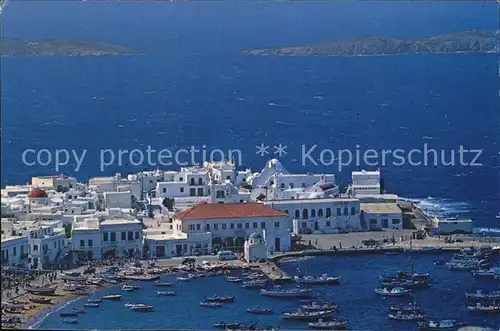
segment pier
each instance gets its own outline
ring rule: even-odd
[[[260,270],[270,279],[274,282],[278,283],[281,282],[288,282],[293,281],[293,278],[286,273],[280,268],[278,266],[273,259],[271,259],[266,263],[260,263],[259,266]]]

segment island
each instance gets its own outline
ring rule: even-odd
[[[1,38],[0,57],[23,56],[93,56],[116,55],[133,55],[142,53],[133,49],[121,46],[98,41],[83,40],[63,39],[26,40],[15,38]]]
[[[467,52],[480,53],[499,53],[499,30],[495,31],[488,31],[470,30],[450,33],[432,37],[407,39],[369,36],[365,36],[349,38],[309,45],[258,49],[244,51],[244,54],[251,55],[324,55],[347,56],[372,56],[406,54],[435,53],[463,53]]]

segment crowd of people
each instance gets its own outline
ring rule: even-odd
[[[36,270],[32,270],[21,268],[3,267],[1,273],[1,283],[2,293],[6,294],[8,298],[10,298],[19,295],[20,291],[30,284],[40,278],[41,283],[53,282],[56,277],[56,272],[49,272]]]

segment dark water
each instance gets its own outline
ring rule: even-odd
[[[335,316],[349,321],[352,330],[416,330],[416,323],[388,321],[388,305],[393,304],[404,304],[414,300],[421,305],[422,309],[429,318],[456,319],[474,325],[493,327],[500,327],[500,316],[478,315],[466,311],[465,292],[480,289],[493,290],[498,288],[498,282],[491,280],[478,280],[466,272],[453,272],[441,266],[434,266],[432,260],[437,257],[446,258],[451,256],[445,254],[434,256],[413,256],[402,254],[386,256],[376,255],[335,257],[325,257],[291,261],[283,264],[284,270],[291,274],[297,274],[297,268],[315,275],[320,275],[325,272],[331,275],[340,275],[345,279],[340,286],[320,286],[314,288],[319,299],[339,303],[339,309]],[[203,278],[188,282],[177,282],[170,290],[178,292],[178,297],[162,297],[156,295],[156,288],[149,283],[141,283],[143,289],[133,292],[122,292],[119,288],[103,290],[93,296],[98,297],[106,293],[120,293],[124,295],[121,301],[103,303],[99,309],[86,309],[87,313],[78,317],[78,328],[95,328],[106,329],[127,328],[131,329],[150,328],[185,328],[210,329],[215,322],[241,322],[248,323],[257,322],[261,326],[278,326],[283,329],[305,329],[304,323],[287,321],[281,318],[280,312],[298,309],[300,304],[297,299],[266,298],[260,295],[258,290],[249,290],[228,282],[222,277]],[[378,284],[378,274],[400,270],[408,270],[413,262],[418,272],[430,272],[432,277],[431,287],[413,292],[413,299],[403,298],[382,298],[373,293]],[[226,305],[219,309],[201,308],[198,302],[214,294],[236,296],[235,303]],[[155,306],[155,311],[150,313],[129,312],[123,305],[128,302],[151,304]],[[62,323],[60,318],[56,312],[38,326],[44,328],[64,328],[69,326]],[[260,316],[247,313],[246,309],[257,305],[274,308],[276,314]],[[61,311],[83,307],[84,300],[72,303]],[[176,282],[173,276],[164,279]]]

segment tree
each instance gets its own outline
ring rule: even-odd
[[[173,198],[169,198],[167,197],[163,200],[162,205],[165,207],[169,210],[173,210],[175,204],[175,200]]]

